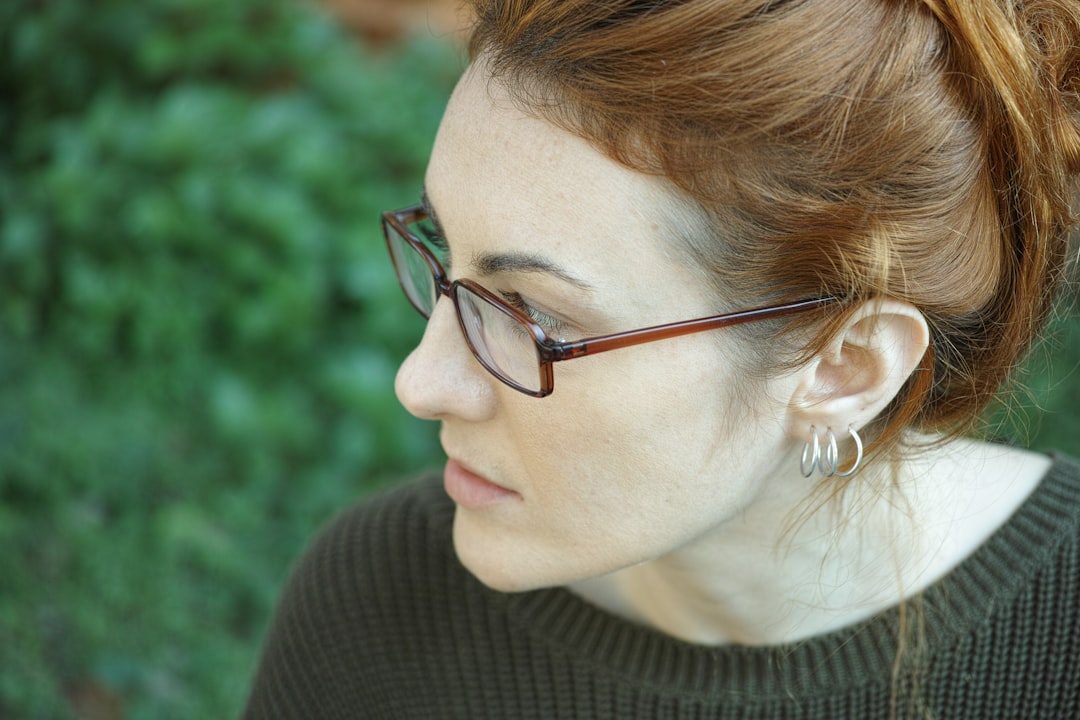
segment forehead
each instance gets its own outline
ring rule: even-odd
[[[545,254],[597,286],[620,284],[643,289],[662,275],[684,293],[689,283],[699,285],[678,246],[681,204],[662,180],[627,168],[604,156],[586,141],[516,107],[499,81],[492,81],[482,65],[474,64],[464,75],[451,98],[438,133],[426,179],[426,189],[455,250],[515,250]],[[483,247],[461,248],[462,243]]]

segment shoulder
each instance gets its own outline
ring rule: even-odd
[[[1026,528],[1046,541],[1035,545],[1045,545],[1045,550],[1051,550],[1063,541],[1075,543],[1080,533],[1080,459],[1061,453],[1051,453],[1049,466],[1031,493],[1010,519],[1008,525]]]
[[[1046,540],[1046,549],[1050,554],[1059,555],[1063,547],[1070,548],[1074,559],[1080,552],[1080,460],[1060,453],[1051,454],[1052,463],[1036,489],[1015,515],[1011,524],[1016,525]]]
[[[1080,640],[1080,461],[1056,454],[1051,465],[1036,488],[1004,526],[950,576],[927,592],[925,607],[934,678],[927,684],[931,703],[941,708],[943,717],[951,717],[949,708],[964,707],[968,713],[964,717],[1017,717],[1004,709],[1026,707],[1024,718],[1078,717],[1080,697],[1060,689],[1080,687],[1080,664],[1068,662]]]
[[[975,559],[987,566],[999,565],[1013,568],[1012,576],[1018,580],[1031,580],[1035,573],[1057,571],[1070,557],[1075,560],[1080,548],[1080,461],[1065,454],[1055,453],[1050,455],[1044,470],[1002,525],[975,554]]]
[[[347,717],[358,701],[373,709],[392,683],[401,688],[400,679],[385,676],[391,669],[407,677],[409,669],[440,630],[442,609],[439,600],[453,594],[455,588],[475,582],[455,558],[451,535],[454,507],[435,476],[424,476],[379,493],[336,516],[313,540],[297,562],[279,599],[250,694],[246,717]]]
[[[280,601],[278,617],[299,611],[318,619],[322,631],[335,638],[341,637],[340,624],[355,634],[357,628],[384,627],[388,619],[399,615],[403,598],[423,592],[425,586],[444,576],[437,568],[453,569],[459,567],[452,547],[451,530],[454,508],[434,474],[410,480],[373,496],[344,511],[326,525],[310,544],[296,564]]]
[[[377,578],[407,570],[409,559],[427,556],[439,557],[448,560],[454,557],[449,537],[455,507],[443,491],[436,475],[432,474],[415,478],[378,493],[345,510],[327,524],[309,545],[295,567],[290,585],[346,577],[362,583],[355,590],[362,591],[364,578]]]
[[[1080,486],[1080,459],[1072,457],[1063,453],[1051,453],[1051,458],[1053,463],[1047,475],[1054,478],[1054,482],[1063,482],[1074,487]]]
[[[935,612],[941,612],[947,628],[962,634],[990,632],[994,627],[1022,627],[1037,634],[1058,633],[1062,630],[1060,613],[1080,606],[1080,585],[1076,581],[1080,558],[1080,461],[1056,453],[1038,483],[1001,526],[969,556],[940,581],[929,588],[926,598]],[[1076,640],[1080,642],[1080,625],[1076,625]],[[1038,618],[1040,624],[1032,624],[1031,618]]]

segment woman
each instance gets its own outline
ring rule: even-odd
[[[250,700],[248,717],[678,718],[1080,718],[1080,464],[964,437],[1048,318],[1068,252],[1069,199],[1080,164],[1080,8],[1071,0],[1008,3],[995,0],[609,1],[480,0],[471,45],[473,60],[450,101],[430,160],[422,205],[383,216],[388,247],[406,296],[429,320],[423,339],[398,372],[396,392],[410,413],[440,422],[446,469],[345,512],[307,551],[281,601]]]

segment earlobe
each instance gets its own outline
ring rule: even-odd
[[[805,435],[807,426],[842,428],[864,426],[880,413],[897,394],[920,362],[929,344],[929,330],[925,317],[913,305],[890,299],[865,302],[853,311],[842,328],[804,370],[805,374],[793,399],[793,434],[798,437]]]

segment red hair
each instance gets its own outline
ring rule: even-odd
[[[788,0],[473,0],[476,19],[470,47],[523,108],[588,140],[604,153],[631,168],[665,177],[693,203],[702,229],[688,243],[692,258],[712,272],[721,295],[772,303],[819,295],[843,295],[853,300],[891,296],[919,307],[931,326],[931,350],[899,394],[869,431],[879,450],[894,447],[905,428],[949,433],[967,428],[993,398],[1050,315],[1067,256],[1071,194],[1080,165],[1080,7],[1076,0]],[[826,344],[842,317],[820,326],[802,358]]]

